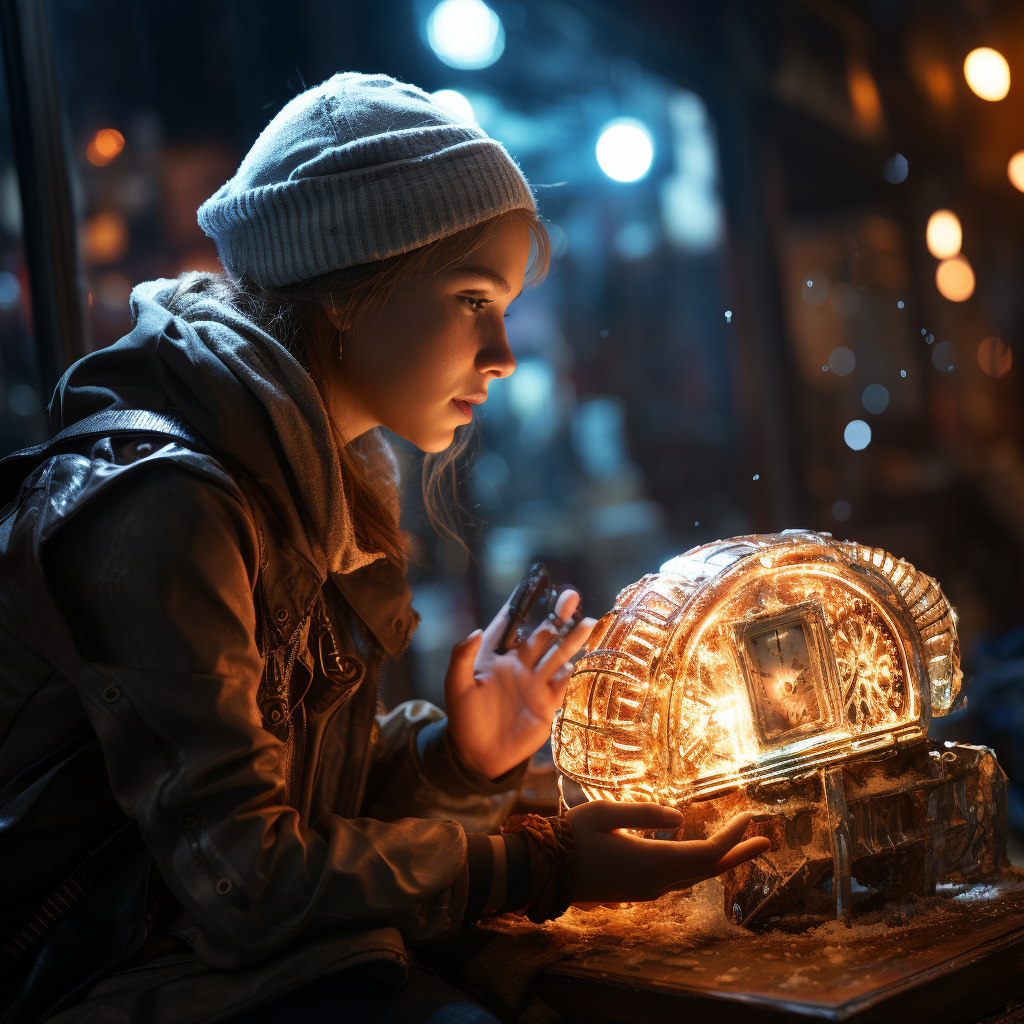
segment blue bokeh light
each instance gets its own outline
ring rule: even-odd
[[[654,151],[650,133],[644,124],[634,119],[624,118],[609,123],[602,132],[597,142],[596,153],[598,164],[607,176],[619,182],[634,182],[645,176],[652,164]]]
[[[448,66],[464,70],[480,69],[495,63],[503,53],[505,44],[505,33],[499,16],[481,0],[442,0],[432,11],[426,20],[426,34],[428,43],[437,57]]]
[[[459,119],[468,123],[476,123],[476,117],[471,102],[463,93],[453,89],[441,89],[431,94],[431,98]]]
[[[864,420],[856,419],[848,423],[844,432],[845,443],[853,450],[862,450],[870,444],[872,434],[871,427]]]

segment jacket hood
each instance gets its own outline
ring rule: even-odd
[[[344,490],[341,463],[327,411],[308,373],[282,345],[231,306],[206,296],[196,296],[185,317],[173,315],[166,307],[178,281],[163,279],[137,285],[129,302],[135,328],[117,343],[88,355],[73,365],[60,381],[48,411],[54,433],[95,412],[124,408],[179,414],[213,453],[239,465],[261,492],[283,538],[307,557],[324,579],[330,573],[349,573],[385,556],[363,550],[357,545]],[[374,464],[368,467],[397,508],[397,464],[385,440],[366,456]]]

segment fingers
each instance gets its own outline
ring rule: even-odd
[[[588,617],[582,620],[565,638],[557,647],[552,647],[537,665],[535,671],[542,679],[549,680],[560,667],[577,653],[588,639],[596,624],[596,620]]]
[[[690,840],[686,844],[694,854],[700,854],[712,862],[723,856],[739,842],[749,824],[751,817],[750,813],[743,813],[735,816],[727,822],[725,826],[712,836],[705,840]]]
[[[721,874],[768,851],[771,845],[770,841],[767,837],[756,836],[737,844],[714,865],[713,875]]]
[[[466,638],[453,646],[445,682],[446,697],[450,697],[466,691],[475,684],[474,667],[475,658],[480,648],[483,634],[478,628]]]
[[[674,808],[654,803],[632,803],[601,800],[589,802],[572,808],[567,815],[574,829],[582,828],[603,832],[627,828],[661,830],[679,827],[682,821],[682,814]]]
[[[509,618],[509,604],[507,600],[500,610],[482,633],[481,646],[484,651],[493,651],[498,644],[508,624]]]
[[[579,603],[580,595],[574,590],[565,590],[558,596],[553,613],[556,621],[549,618],[542,622],[518,648],[520,659],[527,665],[535,665],[552,646],[558,643],[559,633],[562,627],[571,617]]]

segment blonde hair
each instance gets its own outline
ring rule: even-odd
[[[306,282],[277,289],[264,288],[245,278],[235,282],[223,273],[190,272],[183,275],[167,306],[173,314],[186,310],[190,296],[203,295],[229,303],[291,351],[311,376],[327,407],[341,460],[344,484],[356,539],[361,549],[381,551],[393,562],[404,568],[409,545],[387,496],[379,491],[380,483],[368,469],[372,450],[386,443],[377,429],[357,439],[346,439],[336,420],[331,397],[341,369],[340,332],[328,315],[328,309],[349,329],[383,309],[399,283],[432,274],[461,261],[481,246],[499,224],[512,218],[527,222],[533,245],[526,283],[537,284],[548,271],[551,247],[546,229],[533,210],[517,209],[399,255],[336,271]],[[465,550],[462,534],[458,475],[476,428],[475,423],[457,428],[453,443],[442,452],[423,457],[422,492],[427,517],[435,531]]]

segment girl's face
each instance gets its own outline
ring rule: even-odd
[[[509,217],[499,222],[479,247],[455,265],[397,285],[379,314],[342,333],[342,368],[336,405],[344,433],[350,439],[376,426],[384,426],[426,452],[440,452],[452,443],[456,427],[472,421],[472,406],[485,402],[491,379],[509,376],[517,365],[506,338],[504,318],[508,305],[521,292],[530,251],[531,234],[523,219]]]

